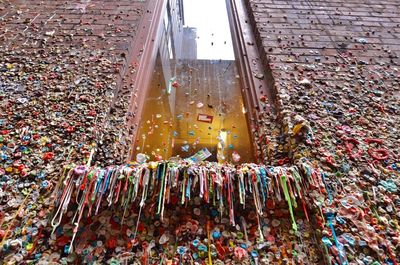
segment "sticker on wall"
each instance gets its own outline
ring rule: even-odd
[[[213,121],[213,117],[212,115],[202,114],[198,114],[197,120],[201,122],[212,123]]]
[[[193,162],[194,163],[195,163],[206,160],[206,159],[212,155],[211,152],[206,148],[204,148],[202,149],[192,156],[186,159]]]

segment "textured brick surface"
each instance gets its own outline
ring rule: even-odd
[[[350,222],[340,225],[336,222],[339,235],[346,232],[368,240],[373,239],[368,245],[374,250],[368,253],[381,262],[386,258],[398,259],[400,251],[397,231],[386,225],[380,226],[372,224],[370,216],[378,216],[371,209],[379,208],[379,215],[388,220],[396,220],[395,212],[399,213],[399,204],[396,204],[394,212],[382,198],[386,197],[393,202],[400,201],[398,196],[384,189],[380,195],[374,194],[379,182],[389,180],[399,185],[399,176],[395,169],[399,159],[400,88],[399,58],[400,52],[400,1],[369,1],[365,0],[349,1],[336,0],[322,1],[246,0],[252,23],[266,71],[273,77],[269,81],[270,87],[277,96],[277,106],[279,110],[281,129],[281,149],[294,161],[304,157],[323,167],[328,173],[330,180],[343,188],[331,188],[336,197],[324,211],[338,211],[340,215],[352,219],[343,212],[343,208],[338,200],[350,194],[363,194],[376,200],[366,202],[362,208],[367,216],[357,217],[365,224],[373,225],[372,233],[365,237],[365,230],[356,223]],[[388,159],[377,159],[373,155],[376,147],[388,152]],[[309,142],[299,138],[298,132],[299,126],[305,126]],[[361,249],[352,254],[348,254],[350,261],[355,262]],[[384,242],[379,251],[373,245],[375,241]],[[367,142],[377,138],[383,141],[378,144],[371,144]]]
[[[98,151],[94,160],[104,165],[122,162],[129,142],[124,136],[127,111],[131,92],[130,75],[134,73],[137,61],[131,53],[140,20],[146,10],[147,1],[133,1],[79,0],[72,1],[46,0],[0,0],[0,103],[1,191],[0,236],[4,236],[5,225],[43,228],[49,224],[45,218],[54,205],[50,194],[59,180],[59,171],[63,164],[88,160],[93,144],[97,144]],[[372,187],[367,176],[398,181],[387,168],[398,159],[400,142],[398,137],[399,111],[399,67],[400,3],[396,1],[314,1],[246,0],[265,67],[269,71],[268,80],[278,99],[277,103],[282,124],[280,139],[282,150],[295,160],[303,156],[317,162],[333,176],[344,176],[335,195],[341,197],[348,193],[361,193],[361,188],[372,197]],[[364,144],[357,146],[363,153],[361,158],[351,160],[344,144],[346,137],[352,137],[363,143],[366,138],[379,138],[383,140],[383,147],[390,150],[390,158],[383,162],[371,160],[367,153],[368,146]],[[46,231],[30,240],[36,246],[33,253],[40,253],[45,249],[42,259],[58,259],[69,239],[60,235],[56,242]],[[300,121],[308,125],[313,129],[313,141],[304,143],[293,132],[294,125]],[[399,250],[398,235],[388,227],[375,225],[373,236],[384,231],[394,253]],[[387,197],[394,203],[396,196],[382,190],[385,200],[379,199],[378,207],[387,209]],[[13,221],[13,217],[25,196],[29,198],[26,209]],[[392,213],[379,210],[382,216],[389,220],[400,211],[399,206],[393,204]],[[17,249],[1,253],[2,260],[15,260]],[[33,257],[24,250],[21,254],[26,260]],[[22,233],[14,233],[12,239],[22,239]],[[32,194],[26,192],[28,186],[34,187]],[[379,260],[386,258],[384,251]],[[357,236],[363,237],[361,232]]]
[[[67,104],[78,97],[86,94],[91,98],[81,106],[80,112],[81,116],[77,121],[73,115],[68,116],[63,122],[75,123],[80,119],[82,123],[89,122],[76,128],[82,132],[70,135],[77,140],[83,136],[89,138],[83,143],[84,147],[92,141],[98,141],[100,161],[106,161],[105,156],[111,155],[111,151],[116,147],[115,142],[122,139],[119,135],[125,121],[126,109],[130,99],[122,96],[122,89],[123,79],[132,70],[130,54],[137,28],[146,5],[145,1],[119,1],[115,4],[111,1],[3,1],[0,10],[0,33],[2,66],[8,63],[18,62],[13,67],[12,72],[19,72],[19,79],[26,87],[39,82],[43,89],[43,95],[39,95],[37,107],[41,108],[38,115],[46,113],[43,107],[53,107],[42,103],[45,99],[53,93],[68,91],[68,97],[60,96],[57,100],[57,104],[68,108]],[[107,135],[95,136],[93,128],[104,128],[108,129]],[[92,109],[98,112],[94,120],[83,115]],[[31,66],[28,70],[24,65],[29,62]],[[57,76],[54,81],[49,76],[53,74]],[[63,80],[56,89],[56,82]],[[28,114],[23,121],[31,119]],[[110,157],[109,163],[116,159]],[[2,82],[11,81],[12,76],[7,80]],[[26,83],[27,76],[31,77]],[[33,96],[28,92],[27,96]]]
[[[127,112],[131,89],[127,81],[137,65],[132,63],[132,49],[140,21],[146,10],[147,2],[142,0],[100,1],[83,0],[79,1],[33,0],[26,1],[17,0],[13,1],[0,1],[0,161],[1,186],[0,191],[1,210],[0,219],[1,226],[0,233],[2,239],[8,226],[13,232],[15,227],[21,226],[37,228],[41,231],[48,223],[45,217],[52,210],[53,202],[49,195],[58,181],[63,165],[75,162],[82,163],[90,157],[92,147],[97,145],[97,151],[93,161],[99,164],[111,164],[124,162],[123,148],[129,145],[129,139],[124,138]],[[47,243],[53,243],[44,232],[29,239],[35,246],[32,251],[40,252],[48,248]],[[20,250],[11,248],[0,253],[0,260],[6,261],[18,260],[22,257],[14,254]],[[25,218],[13,217],[25,196],[28,196],[19,214]],[[4,243],[21,238],[22,233],[13,233]],[[21,255],[26,259],[31,259],[30,253],[24,250]],[[27,192],[26,187],[34,187],[31,193]],[[47,260],[46,254],[42,259]]]
[[[309,115],[327,112],[326,107],[317,100],[324,96],[326,102],[342,103],[348,110],[354,108],[355,112],[347,117],[350,124],[355,123],[362,115],[362,111],[374,112],[374,119],[370,121],[372,126],[385,125],[389,127],[395,126],[398,114],[399,78],[398,66],[400,62],[399,56],[400,49],[399,38],[400,26],[399,22],[400,4],[396,1],[380,1],[379,4],[366,1],[255,1],[247,1],[252,14],[253,24],[265,65],[274,77],[271,83],[280,98],[279,104],[282,111],[298,110],[302,114]],[[387,137],[392,137],[388,143],[393,149],[398,149],[399,139],[387,128]],[[384,90],[382,98],[374,100],[376,104],[369,104],[372,99],[371,90]],[[315,120],[315,124],[319,132],[331,134],[326,127]],[[300,84],[303,79],[311,80],[311,88],[306,89]],[[379,111],[380,103],[384,103],[384,111]],[[310,104],[307,109],[304,103]],[[396,119],[388,120],[388,116]]]

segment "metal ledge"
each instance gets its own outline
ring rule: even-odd
[[[226,0],[228,9],[228,16],[229,16],[234,48],[238,63],[238,67],[240,72],[243,89],[242,91],[245,105],[248,111],[247,115],[251,138],[254,150],[258,150],[259,144],[253,132],[258,126],[258,122],[260,111],[261,99],[264,95],[268,100],[272,108],[265,111],[270,111],[275,112],[275,100],[267,83],[266,74],[256,43],[245,4],[243,0]],[[258,162],[261,162],[263,158],[256,155]]]
[[[138,65],[138,67],[133,74],[129,83],[133,84],[133,88],[131,92],[130,101],[128,112],[132,114],[132,117],[128,117],[127,128],[132,128],[130,135],[134,140],[137,132],[141,114],[149,86],[152,70],[154,68],[155,60],[157,53],[157,49],[160,39],[160,34],[158,34],[166,6],[166,0],[150,0],[139,26],[138,33],[132,51],[132,57],[131,65]],[[126,160],[131,162],[132,150],[134,143],[129,148],[129,152]]]

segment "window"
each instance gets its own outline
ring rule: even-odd
[[[162,158],[166,159],[177,156],[184,158],[190,157],[197,153],[208,154],[207,160],[222,162],[253,162],[253,155],[241,92],[241,87],[234,54],[232,44],[225,0],[183,0],[183,11],[179,5],[167,8],[164,22],[166,35],[161,38],[158,53],[142,115],[139,130],[135,142],[135,155],[139,153],[145,153],[152,159]],[[182,21],[185,14],[185,24],[181,30],[179,24],[173,25],[173,21]]]

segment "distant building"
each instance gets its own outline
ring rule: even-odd
[[[196,59],[197,57],[197,41],[196,43],[197,33],[196,28],[190,27],[184,27],[183,30],[183,36],[181,54],[181,59]]]

